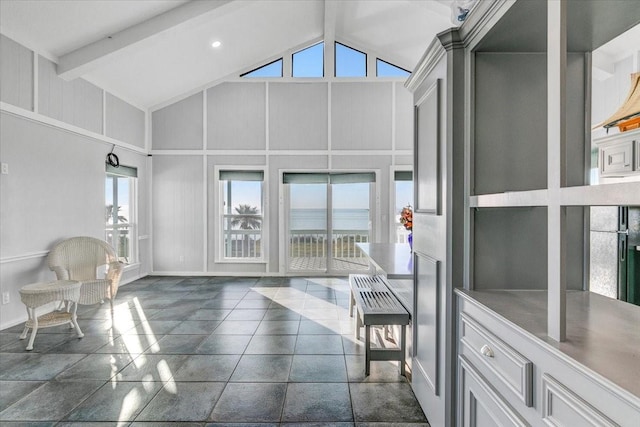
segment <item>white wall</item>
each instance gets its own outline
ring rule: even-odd
[[[630,77],[632,73],[640,71],[639,65],[635,63],[633,54],[615,62],[611,68],[612,74],[594,74],[594,78],[592,84],[592,114],[591,121],[592,125],[596,125],[604,121],[616,112],[625,100],[630,90],[631,79]],[[596,135],[604,135],[604,131],[601,128],[595,129]],[[617,128],[610,130],[610,133],[615,132]]]
[[[284,170],[370,170],[378,172],[379,212],[374,212],[376,234],[382,242],[389,239],[390,173],[391,167],[412,165],[413,112],[412,97],[399,80],[385,79],[307,79],[297,82],[245,80],[223,83],[152,112],[154,263],[154,273],[255,275],[260,274],[280,275],[285,273],[279,256],[283,232],[280,228],[280,173]],[[220,262],[216,232],[219,208],[215,186],[215,167],[242,167],[259,167],[265,170],[268,259],[258,263],[240,263]]]
[[[138,167],[138,219],[140,264],[127,267],[122,283],[147,274],[150,270],[150,239],[148,199],[149,195],[149,160],[145,151],[145,112],[81,79],[67,82],[56,76],[54,64],[4,36],[0,36],[0,62],[2,66],[0,77],[0,162],[8,164],[9,174],[0,175],[0,291],[10,295],[10,304],[0,305],[0,329],[23,322],[27,314],[18,294],[20,287],[29,283],[55,279],[55,275],[48,269],[46,259],[48,252],[57,241],[68,237],[82,235],[104,238],[105,157],[115,145],[121,164]],[[107,115],[104,110],[104,97],[109,97]]]

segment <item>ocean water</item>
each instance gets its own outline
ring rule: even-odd
[[[327,213],[326,209],[292,209],[290,213],[290,230],[322,230],[326,229]],[[335,209],[333,215],[333,230],[369,230],[369,209]]]

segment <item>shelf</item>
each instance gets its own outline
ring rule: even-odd
[[[548,203],[548,190],[534,190],[528,191],[506,192],[502,193],[471,196],[469,200],[471,208],[496,207],[516,207],[539,206],[546,206]]]
[[[640,205],[640,181],[635,182],[615,183],[590,186],[572,187],[567,187],[560,189],[560,203],[565,206],[621,206]]]
[[[623,206],[640,205],[640,181],[630,181],[632,182],[611,183],[589,186],[566,187],[559,189],[559,205],[564,206]],[[549,205],[549,190],[540,190],[509,192],[469,196],[469,208],[496,208],[519,207],[543,207]]]

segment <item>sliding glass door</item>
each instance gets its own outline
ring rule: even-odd
[[[369,242],[372,234],[372,223],[371,219],[373,186],[375,182],[375,173],[285,173],[284,178],[287,206],[287,264],[289,272],[341,274],[368,270],[368,259],[357,249],[356,244]]]

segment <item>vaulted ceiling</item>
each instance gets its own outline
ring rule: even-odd
[[[0,32],[57,63],[59,75],[67,79],[82,77],[142,108],[151,108],[193,90],[240,74],[292,50],[303,48],[319,40],[342,42],[409,70],[413,69],[435,34],[452,26],[451,0],[126,0],[0,0]],[[215,50],[210,44],[218,39],[222,45]]]

